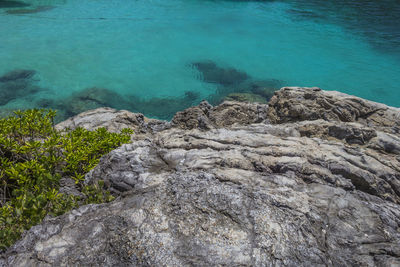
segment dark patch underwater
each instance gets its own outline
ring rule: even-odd
[[[0,8],[11,8],[26,7],[30,6],[30,4],[20,1],[4,0],[0,0]]]
[[[310,20],[319,23],[330,23],[339,25],[357,35],[365,36],[370,43],[377,49],[385,53],[396,54],[400,60],[400,0],[383,0],[379,1],[373,0],[354,1],[350,0],[325,1],[315,0],[306,1],[292,0],[280,0],[283,2],[291,4],[294,7],[288,11],[292,15],[293,19]]]
[[[121,110],[122,109],[142,113],[146,116],[166,120],[172,119],[176,112],[183,110],[199,103],[203,100],[198,92],[190,91],[186,91],[183,96],[173,97],[155,97],[146,99],[133,95],[121,95],[109,89],[98,87],[91,87],[72,94],[67,98],[59,100],[47,98],[40,98],[35,100],[35,94],[43,89],[36,85],[37,80],[32,79],[36,73],[34,70],[15,70],[5,74],[0,77],[0,106],[1,114],[6,114],[8,109],[3,106],[13,100],[24,97],[30,99],[37,108],[55,109],[59,112],[56,118],[57,122],[61,121],[85,111],[102,107],[109,107]],[[206,83],[211,83],[216,85],[216,91],[205,98],[213,105],[217,105],[226,100],[254,102],[266,103],[276,90],[283,86],[284,82],[276,79],[256,80],[244,71],[231,67],[223,67],[211,60],[197,61],[189,64],[188,67],[196,69],[200,74],[196,77]]]

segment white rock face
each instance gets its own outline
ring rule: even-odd
[[[268,105],[228,102],[214,108],[205,103],[176,114],[171,124],[155,121],[150,124],[143,118],[116,122],[116,117],[137,118],[141,115],[107,109],[100,109],[78,116],[59,125],[63,127],[80,126],[90,128],[104,125],[115,131],[128,126],[140,132],[131,144],[124,145],[103,157],[99,165],[86,175],[86,183],[102,179],[117,199],[111,203],[85,206],[57,218],[49,219],[28,231],[19,242],[2,255],[0,266],[73,266],[77,265],[112,266],[396,266],[400,264],[400,157],[399,110],[340,93],[322,91],[315,88],[283,88],[275,94]]]

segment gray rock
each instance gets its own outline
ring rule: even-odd
[[[378,128],[386,132],[400,134],[400,109],[391,107],[364,99],[334,91],[323,91],[318,88],[285,87],[276,92],[269,103],[268,115],[272,123],[294,122],[298,121],[322,119],[329,121],[354,122],[358,122],[366,126]]]
[[[231,101],[248,102],[253,102],[266,104],[268,100],[260,95],[251,93],[231,93],[224,98],[226,102],[227,101]]]
[[[84,128],[88,130],[95,130],[102,127],[107,128],[108,131],[113,132],[120,132],[122,129],[127,128],[134,130],[135,134],[144,134],[155,131],[159,131],[170,127],[169,122],[146,118],[143,114],[130,112],[123,110],[119,111],[111,108],[97,108],[99,109],[90,110],[79,114],[71,118],[56,125],[56,129],[61,130],[70,129],[72,130],[78,127]]]
[[[330,92],[317,91],[314,101],[333,98],[341,104],[342,113],[354,114],[350,122],[337,115],[334,107],[326,108],[306,97],[301,109],[308,115],[297,113],[289,106],[277,107],[283,103],[302,103],[297,98],[291,100],[283,95],[295,96],[316,90],[303,88],[291,89],[284,88],[273,97],[267,118],[267,105],[230,102],[214,107],[205,103],[177,114],[172,122],[172,126],[146,132],[146,123],[141,123],[136,114],[106,109],[88,112],[58,126],[68,125],[95,128],[102,125],[114,130],[125,127],[138,127],[146,133],[130,144],[125,144],[102,158],[97,166],[84,179],[89,184],[101,179],[117,198],[114,202],[98,205],[88,205],[56,218],[48,218],[41,224],[33,227],[12,247],[2,255],[0,266],[259,266],[400,266],[400,137],[394,129],[399,121],[389,121],[400,114],[397,109],[362,100],[362,107],[366,110],[379,106],[385,116],[379,121],[346,105],[347,101],[358,103],[353,97]],[[325,117],[317,115],[317,111],[325,112]]]
[[[224,127],[228,127],[235,124],[244,125],[259,122],[263,122],[266,118],[268,105],[264,104],[227,101],[223,102],[220,106],[213,107],[204,100],[199,106],[192,107],[180,112],[176,113],[172,120],[172,125],[179,128],[188,130],[197,128],[203,130],[207,130]]]

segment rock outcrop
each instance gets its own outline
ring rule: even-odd
[[[176,114],[171,123],[147,120],[142,115],[108,109],[100,109],[82,114],[59,125],[59,128],[79,126],[89,128],[105,126],[114,131],[128,126],[141,133],[131,144],[124,145],[103,157],[99,165],[86,175],[87,184],[101,179],[118,199],[108,204],[88,205],[56,218],[50,218],[26,232],[21,240],[1,256],[0,266],[74,266],[78,265],[109,266],[400,266],[400,145],[399,122],[400,110],[336,92],[326,92],[316,88],[283,88],[272,97],[269,105],[231,102],[214,107],[205,102]]]
[[[323,119],[328,121],[351,122],[358,122],[364,125],[374,127],[383,131],[400,134],[400,109],[396,108],[390,108],[384,105],[334,91],[323,91],[318,88],[310,88],[286,87],[277,92],[269,103],[269,117],[272,123],[279,123]]]
[[[153,119],[146,118],[143,114],[130,112],[123,110],[119,111],[111,108],[98,108],[98,109],[87,111],[66,120],[56,125],[56,129],[60,130],[69,129],[73,130],[79,127],[89,130],[95,130],[102,127],[107,128],[108,131],[113,132],[120,132],[122,129],[127,128],[131,129],[137,134],[151,133],[156,131],[160,131],[170,127],[170,123]]]

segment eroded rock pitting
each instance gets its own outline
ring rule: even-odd
[[[231,102],[214,107],[205,102],[176,114],[171,123],[148,119],[139,114],[109,109],[100,109],[84,113],[58,125],[59,128],[85,127],[91,129],[104,126],[115,132],[126,127],[135,129],[132,143],[124,145],[103,157],[99,165],[85,176],[87,184],[102,179],[117,198],[113,203],[85,206],[57,218],[51,218],[27,231],[22,239],[1,256],[0,266],[50,266],[73,265],[132,266],[387,266],[400,265],[400,151],[399,122],[400,110],[336,92],[327,92],[314,88],[283,88],[272,97],[269,105]]]

